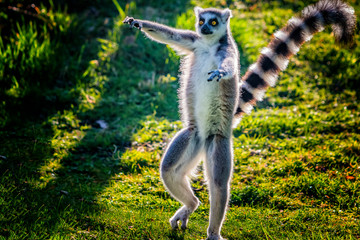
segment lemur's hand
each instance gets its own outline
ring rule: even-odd
[[[207,81],[211,81],[215,78],[217,77],[217,81],[219,82],[221,78],[227,75],[227,73],[225,71],[221,70],[214,70],[207,73],[211,76],[207,79]]]
[[[136,21],[133,17],[129,17],[127,16],[123,21],[123,23],[128,24],[133,28],[134,28],[134,27],[139,29],[140,31],[142,27],[142,26],[141,22],[137,20]]]

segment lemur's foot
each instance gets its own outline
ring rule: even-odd
[[[208,236],[209,237],[205,240],[227,240],[223,238],[219,235],[212,235]]]
[[[134,27],[139,29],[140,31],[142,27],[142,25],[139,21],[134,19],[133,17],[129,17],[127,16],[123,21],[123,23],[128,24],[133,28],[134,28]]]
[[[225,71],[221,70],[214,70],[207,73],[211,76],[207,79],[207,81],[211,81],[215,78],[217,78],[218,83],[220,81],[222,77],[226,76],[228,74]]]
[[[170,224],[172,228],[174,230],[178,228],[178,222],[181,221],[181,229],[186,229],[188,221],[190,214],[194,211],[192,211],[185,206],[183,206],[176,212],[172,218],[170,218]]]

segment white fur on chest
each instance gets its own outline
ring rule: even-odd
[[[210,75],[208,73],[211,71],[218,69],[218,60],[215,55],[218,47],[217,43],[216,45],[212,46],[209,48],[203,48],[198,49],[194,54],[195,60],[193,65],[191,79],[189,80],[193,82],[194,90],[194,110],[195,118],[199,132],[201,137],[206,138],[210,134],[216,132],[216,124],[221,116],[220,108],[219,104],[220,90],[219,83],[215,79],[212,81],[207,81]]]

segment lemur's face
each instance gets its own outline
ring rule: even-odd
[[[199,34],[208,36],[212,36],[220,34],[223,35],[226,31],[229,19],[231,16],[231,12],[229,9],[221,10],[211,8],[209,9],[202,9],[198,7],[195,7],[194,12],[195,10],[196,18],[197,18],[196,29]]]

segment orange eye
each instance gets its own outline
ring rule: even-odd
[[[216,21],[212,21],[211,23],[214,27],[217,23]]]
[[[200,20],[199,23],[199,25],[203,25],[204,23],[204,21]]]

